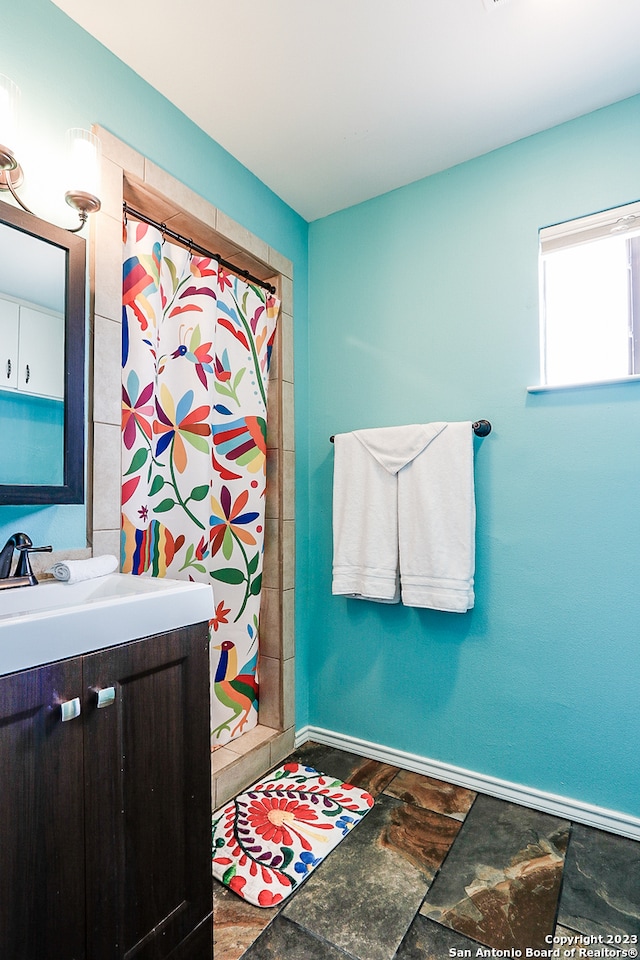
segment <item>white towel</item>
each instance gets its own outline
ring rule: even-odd
[[[333,502],[333,572],[332,593],[387,603],[399,603],[397,510],[388,508],[397,500],[397,481],[368,453],[355,434],[335,435]]]
[[[399,558],[403,604],[463,614],[474,606],[475,538],[475,506],[473,464],[473,435],[471,422],[449,424],[433,443],[398,473]]]
[[[52,573],[55,578],[61,581],[72,583],[88,580],[104,576],[116,571],[118,567],[118,561],[114,555],[105,555],[81,560],[70,560],[56,562],[47,572]]]
[[[463,613],[474,605],[473,580],[475,557],[475,506],[473,486],[472,422],[450,424],[438,423],[360,431],[335,436],[334,495],[334,555],[332,593],[390,603],[401,601],[406,605]]]

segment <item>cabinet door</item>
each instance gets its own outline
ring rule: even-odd
[[[3,782],[0,797],[0,957],[15,960],[81,960],[85,957],[84,836],[83,802],[82,721],[81,716],[62,723],[59,703],[81,695],[81,665],[79,659],[38,668],[0,678],[0,768]]]
[[[88,960],[160,960],[170,955],[180,957],[179,946],[212,912],[211,847],[211,786],[209,726],[209,680],[207,626],[202,623],[84,657],[84,683],[93,703],[85,718],[85,752]],[[115,698],[109,706],[98,708],[96,690],[114,687]]]
[[[0,387],[15,389],[17,385],[18,355],[19,307],[17,303],[0,298]]]
[[[20,306],[20,329],[18,387],[21,391],[62,400],[64,396],[64,317],[48,313],[30,307]]]

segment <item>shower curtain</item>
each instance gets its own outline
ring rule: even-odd
[[[192,255],[181,247],[165,242],[158,229],[130,219],[125,225],[122,331],[122,570],[131,574],[202,581],[213,586],[215,615],[210,624],[212,711],[212,744],[219,747],[257,724],[259,623],[264,537],[266,442],[266,409],[269,362],[280,302],[263,289],[226,272],[214,259]]]

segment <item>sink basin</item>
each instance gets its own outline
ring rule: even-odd
[[[6,674],[41,664],[89,652],[212,618],[214,613],[212,588],[206,584],[113,573],[106,576],[73,584],[47,580],[35,587],[23,587],[0,591],[0,674]]]

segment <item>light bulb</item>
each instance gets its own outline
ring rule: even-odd
[[[18,165],[15,158],[20,94],[20,89],[12,80],[4,75],[0,75],[0,170],[7,171],[16,169]]]
[[[99,193],[101,188],[99,183],[101,146],[100,140],[93,134],[83,129],[73,128],[67,132],[68,156],[66,175],[70,188],[65,195],[66,200],[69,205],[82,212],[89,213],[97,211],[100,207]]]

